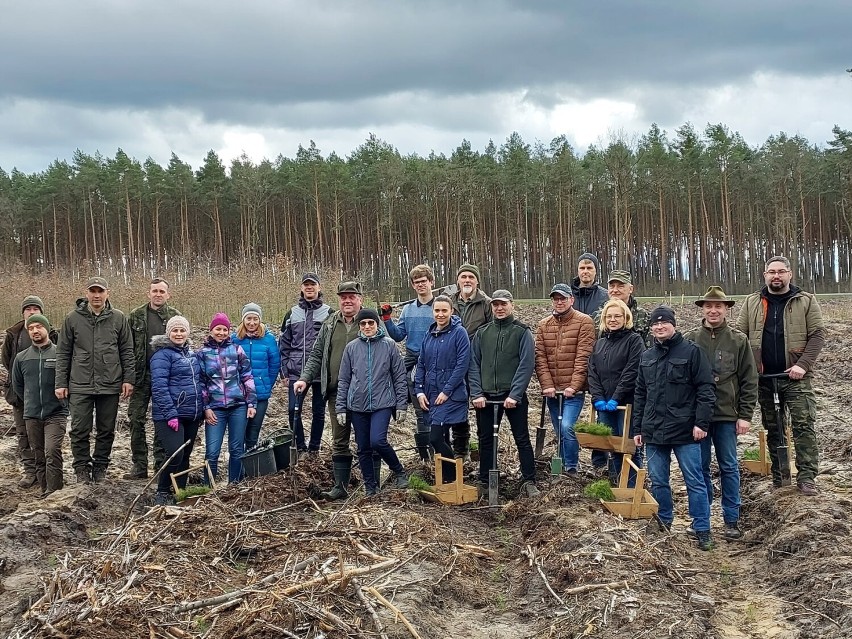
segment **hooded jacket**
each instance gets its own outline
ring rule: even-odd
[[[9,376],[16,398],[22,398],[23,416],[28,419],[44,420],[55,415],[69,415],[68,403],[55,397],[56,345],[49,341],[46,346],[40,348],[32,344],[16,356]]]
[[[452,315],[448,325],[442,329],[438,329],[437,323],[433,323],[423,340],[416,368],[414,386],[416,395],[424,394],[429,401],[428,418],[432,424],[454,424],[466,422],[468,412],[468,394],[465,379],[468,371],[470,359],[470,341],[458,315]],[[435,404],[436,397],[442,392],[448,397],[447,401],[440,405]]]
[[[298,304],[292,307],[283,320],[278,344],[282,362],[282,376],[286,375],[291,382],[297,381],[305,367],[309,355],[318,337],[321,326],[328,317],[330,312],[330,307],[324,303],[321,293],[316,300],[308,301],[301,294]],[[315,382],[319,379],[309,380]]]
[[[257,396],[254,380],[251,371],[251,363],[242,348],[227,337],[220,343],[209,336],[196,354],[199,363],[201,380],[203,387],[204,409],[227,409],[246,404],[250,407],[256,406]]]
[[[335,409],[338,414],[348,410],[363,413],[370,413],[381,409],[392,408],[401,411],[407,409],[408,399],[407,377],[403,359],[394,341],[385,334],[384,330],[379,329],[374,337],[367,337],[359,332],[358,338],[348,343],[344,349],[340,370]]]
[[[166,335],[152,337],[151,344],[154,351],[149,364],[151,377],[152,401],[152,417],[154,421],[168,421],[175,418],[194,421],[200,420],[203,414],[204,405],[203,390],[200,373],[199,360],[192,351],[189,340],[182,346],[175,345]]]
[[[32,345],[28,332],[24,325],[24,319],[7,328],[0,353],[0,361],[8,373],[4,382],[5,399],[11,405],[19,408],[23,406],[22,400],[15,392],[11,380],[11,372],[13,363],[17,354],[21,353]],[[58,333],[52,326],[49,331],[49,338],[52,343],[56,344],[58,340]]]
[[[57,349],[56,388],[68,388],[70,393],[93,394],[119,394],[123,383],[135,384],[136,380],[133,341],[127,319],[121,311],[112,308],[108,300],[99,316],[92,313],[85,297],[77,300],[77,307],[66,316],[59,334]]]
[[[542,389],[553,388],[560,390],[570,387],[578,392],[587,389],[587,369],[589,357],[594,347],[595,337],[594,327],[590,317],[572,308],[560,315],[552,314],[539,322],[535,336],[535,369]]]
[[[274,336],[266,329],[262,337],[251,336],[247,335],[242,339],[232,336],[234,343],[242,347],[249,359],[258,399],[267,400],[271,397],[272,389],[276,381],[281,368],[281,360],[278,345]]]
[[[697,345],[683,338],[682,333],[676,332],[671,338],[661,343],[655,340],[655,345],[642,353],[634,396],[632,426],[631,433],[643,435],[644,443],[659,445],[680,445],[696,443],[692,433],[695,425],[707,432],[713,415],[715,400],[714,383],[709,363]]]
[[[785,357],[787,368],[797,364],[806,371],[806,376],[812,376],[812,370],[825,341],[824,324],[819,304],[815,296],[791,285],[792,294],[784,306],[783,323]],[[757,364],[759,373],[763,372],[762,349],[766,347],[763,343],[763,332],[768,305],[767,296],[771,295],[765,285],[761,290],[748,296],[744,301],[736,322],[736,328],[746,334]]]
[[[589,359],[588,370],[588,380],[592,403],[597,401],[614,399],[619,405],[632,404],[641,356],[645,349],[644,343],[640,335],[630,329],[623,328],[615,331],[605,331],[595,343],[593,352]]]

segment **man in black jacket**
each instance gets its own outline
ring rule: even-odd
[[[675,329],[676,322],[673,310],[666,306],[659,306],[651,312],[650,321],[655,345],[642,354],[634,397],[633,414],[634,441],[637,446],[646,445],[646,459],[652,485],[652,493],[659,505],[658,515],[661,523],[668,531],[674,518],[671,489],[669,484],[671,453],[675,454],[687,488],[688,506],[699,548],[709,551],[712,547],[709,501],[702,471],[700,443],[707,435],[715,404],[714,381],[709,363],[697,345],[684,339]]]
[[[574,309],[591,317],[602,308],[609,298],[607,289],[599,285],[600,264],[598,259],[593,253],[584,253],[579,257],[577,267],[578,275],[572,280],[571,287],[574,297]]]

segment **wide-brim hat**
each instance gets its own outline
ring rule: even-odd
[[[724,290],[719,286],[710,286],[706,293],[701,297],[695,300],[695,305],[702,306],[706,302],[721,302],[725,304],[729,307],[733,307],[736,302],[725,294]]]

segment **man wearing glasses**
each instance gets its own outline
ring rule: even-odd
[[[152,355],[151,339],[155,336],[164,335],[166,324],[170,318],[181,314],[178,310],[168,304],[170,297],[169,284],[164,278],[155,278],[150,282],[147,294],[148,302],[134,309],[127,317],[133,339],[136,381],[128,408],[132,465],[128,472],[124,475],[124,479],[144,479],[148,477],[148,449],[146,433],[146,423],[151,394],[150,359]],[[164,450],[154,435],[153,446],[154,468],[158,469],[164,460]]]
[[[815,431],[816,403],[812,383],[812,371],[824,343],[824,325],[820,307],[815,296],[791,284],[792,274],[788,258],[776,255],[766,262],[764,275],[765,285],[761,290],[748,296],[738,317],[736,327],[747,335],[761,375],[786,373],[789,378],[778,381],[778,390],[782,403],[789,411],[795,445],[798,489],[805,495],[814,496],[819,494],[815,481],[818,470],[818,449]],[[758,396],[772,464],[773,485],[780,488],[782,480],[777,451],[782,435],[777,429],[771,382],[761,377],[759,384]]]
[[[396,342],[405,341],[405,350],[404,363],[408,378],[409,391],[416,417],[415,445],[422,461],[429,461],[431,457],[429,442],[430,428],[424,418],[424,414],[415,398],[413,390],[413,371],[416,365],[423,340],[434,320],[432,311],[434,274],[429,266],[421,264],[414,267],[409,273],[410,281],[416,295],[416,300],[404,307],[397,322],[392,319],[392,307],[389,303],[381,306],[381,317],[388,335]]]

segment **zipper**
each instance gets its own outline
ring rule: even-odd
[[[44,419],[44,407],[42,391],[42,370],[43,366],[42,359],[42,352],[39,348],[39,359],[38,380],[39,394],[40,416],[40,420],[43,421]]]

